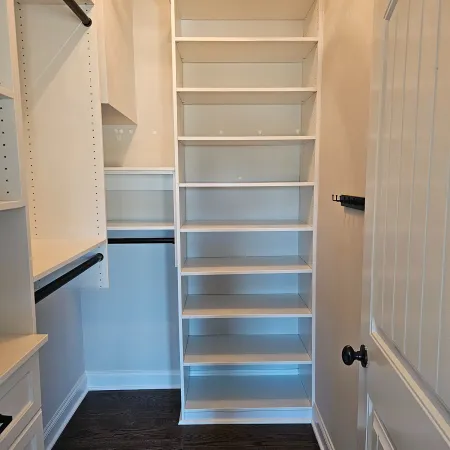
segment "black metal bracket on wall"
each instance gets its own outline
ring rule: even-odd
[[[83,273],[87,271],[87,270],[103,260],[104,258],[103,254],[99,253],[93,256],[68,272],[64,274],[48,284],[39,289],[35,293],[35,304],[37,304],[44,299]]]
[[[365,211],[365,197],[361,197],[345,195],[332,195],[332,201],[334,202],[338,202],[342,205],[341,206],[350,208],[362,211]]]
[[[72,11],[80,20],[84,26],[89,27],[92,25],[92,20],[83,10],[75,0],[63,0],[66,4]]]

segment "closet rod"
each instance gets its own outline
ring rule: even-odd
[[[51,282],[47,285],[42,287],[35,292],[35,304],[37,304],[44,299],[80,275],[85,272],[90,268],[103,260],[104,258],[103,254],[98,253],[92,257],[58,278]]]
[[[75,0],[63,0],[66,4],[81,21],[86,27],[90,27],[92,24],[92,19],[87,16],[87,15],[77,3]]]
[[[175,238],[171,238],[167,237],[168,238],[108,238],[108,244],[175,244]]]

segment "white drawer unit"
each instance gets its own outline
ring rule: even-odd
[[[13,444],[10,448],[10,450],[44,450],[44,441],[43,432],[42,415],[40,411],[26,428],[23,432]]]
[[[4,383],[0,385],[0,415],[8,417],[12,417],[12,421],[4,430],[0,435],[0,450],[12,448],[23,449],[28,448],[33,449],[42,447],[16,446],[14,443],[36,414],[40,413],[41,403],[39,368],[38,356],[37,354],[28,361],[10,376]]]

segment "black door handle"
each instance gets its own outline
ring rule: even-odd
[[[13,418],[12,416],[8,416],[0,414],[0,435],[2,434],[9,425],[12,422]]]
[[[343,348],[342,353],[342,359],[345,365],[351,366],[357,359],[361,364],[365,369],[368,365],[368,355],[367,348],[362,344],[359,351],[355,351],[352,346],[348,345]]]

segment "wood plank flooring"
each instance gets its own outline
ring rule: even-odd
[[[167,450],[224,449],[276,449],[319,450],[311,425],[236,425],[204,426],[178,426],[180,407],[180,392],[176,390],[157,390],[155,391],[123,391],[93,392],[89,393],[78,409],[54,447],[54,450]]]

